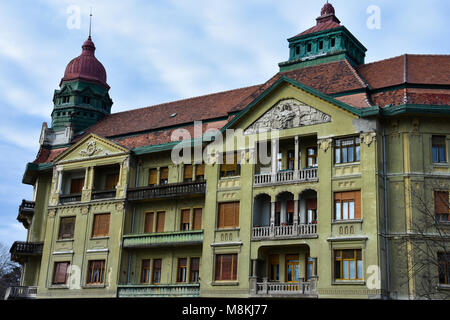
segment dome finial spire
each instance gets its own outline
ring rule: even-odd
[[[91,32],[92,16],[92,7],[90,7],[90,14],[89,29],[89,37],[88,37],[90,40],[91,36]]]

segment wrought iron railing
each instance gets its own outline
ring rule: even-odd
[[[10,250],[11,256],[16,256],[23,255],[21,256],[32,255],[41,255],[43,250],[43,243],[41,242],[27,242],[17,241],[15,242],[14,242]]]
[[[101,190],[97,191],[93,191],[91,196],[91,200],[108,199],[112,199],[116,197],[116,190]]]
[[[80,193],[75,193],[77,194],[59,195],[59,203],[61,204],[65,204],[75,202],[80,202],[81,200],[82,194]]]
[[[12,286],[14,287],[9,287],[6,292],[5,299],[31,299],[36,298],[37,292],[37,286]]]

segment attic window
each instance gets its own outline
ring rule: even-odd
[[[89,104],[90,102],[90,97],[84,96],[83,97],[83,103]]]
[[[298,45],[295,49],[296,51],[296,55],[299,55],[300,53],[300,48]]]
[[[335,44],[336,40],[337,39],[333,38],[331,40],[331,47],[335,47]]]
[[[307,51],[310,52],[311,52],[312,48],[312,47],[311,43],[308,43],[307,47]]]
[[[175,117],[177,114],[178,113],[173,113],[169,116],[171,117]]]
[[[319,44],[319,50],[322,50],[323,48],[323,41],[320,41]]]
[[[62,100],[62,103],[68,103],[69,101],[69,96],[64,96]]]

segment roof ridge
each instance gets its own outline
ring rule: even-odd
[[[347,59],[344,59],[345,62],[352,72],[358,79],[360,82],[364,87],[368,87],[368,83],[364,80],[363,79],[356,70],[353,66],[354,65],[351,65]]]
[[[400,55],[388,58],[387,58],[381,60],[375,61],[361,65],[361,67],[370,65],[387,61],[401,58],[405,56],[410,56],[415,57],[413,56],[426,57],[424,56],[433,57],[450,57],[450,54],[413,54],[405,53]]]

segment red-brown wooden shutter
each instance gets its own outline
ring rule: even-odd
[[[193,230],[201,230],[202,228],[202,208],[196,208],[195,210],[194,208],[193,226]]]
[[[164,232],[165,214],[165,212],[163,211],[157,213],[157,219],[156,232]]]

